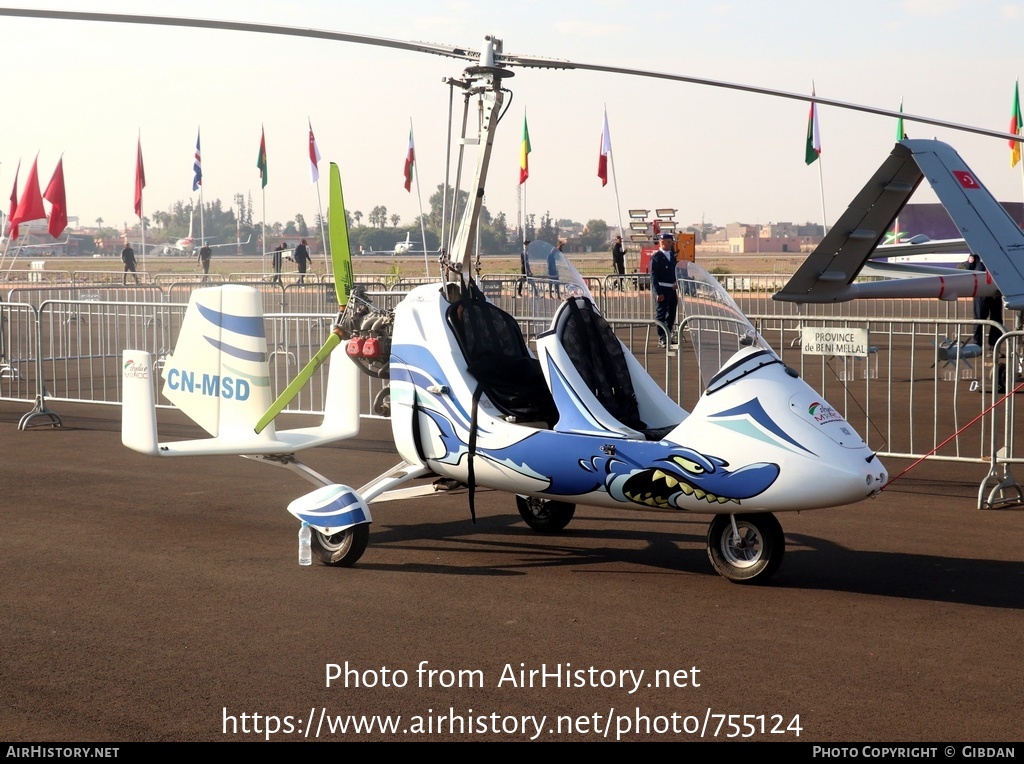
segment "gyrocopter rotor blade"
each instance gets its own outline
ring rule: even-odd
[[[171,26],[252,32],[357,43],[444,56],[474,62],[481,61],[481,52],[494,57],[483,65],[490,66],[581,70],[688,83],[814,103],[837,108],[868,113],[1019,142],[1024,142],[1024,136],[986,128],[962,124],[915,114],[842,101],[819,96],[679,74],[506,53],[499,51],[489,54],[486,47],[481,51],[459,46],[401,40],[327,30],[226,20],[72,11],[47,10],[24,8],[0,8],[0,16]]]
[[[333,161],[330,165],[330,189],[328,213],[330,250],[335,279],[335,288],[339,309],[338,318],[324,344],[282,392],[253,428],[257,434],[263,431],[276,416],[291,402],[338,345],[344,338],[340,324],[341,316],[345,309],[354,283],[351,255],[339,168]]]

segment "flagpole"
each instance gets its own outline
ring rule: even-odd
[[[621,215],[621,206],[617,184],[617,177],[615,169],[614,156],[614,152],[610,145],[610,137],[609,140],[608,152],[614,189],[619,235],[623,237],[624,231]],[[605,125],[607,125],[607,108],[605,103],[604,114]]]
[[[417,158],[415,158],[413,124],[411,116],[410,118],[410,148],[413,153],[413,162],[410,171],[414,173],[417,191],[417,195],[421,233],[421,239],[424,257],[425,275],[429,279],[429,263],[427,252],[425,233],[425,220],[423,212],[422,198],[417,163]]]
[[[205,234],[204,221],[203,198],[202,170],[201,165],[201,146],[200,144],[201,130],[197,127],[197,142],[195,154],[194,169],[196,174],[193,185],[193,190],[199,192],[200,208],[200,250],[205,246]]]
[[[5,221],[8,232],[7,238],[4,245],[2,256],[0,256],[0,270],[2,270],[3,265],[7,257],[10,244],[12,239],[13,227],[10,219],[13,213],[16,212],[17,202],[17,183],[20,172],[20,159],[19,159],[14,179],[11,198],[12,206],[10,213],[5,216]]]
[[[825,202],[823,186],[823,181],[822,162],[820,155],[817,162],[819,170],[819,185],[821,205],[823,226],[823,233],[827,235],[828,231],[828,226],[825,211]]]
[[[1021,134],[1022,130],[1019,95],[1019,78],[1015,78],[1014,95],[1011,118],[1012,123],[1010,132],[1014,134]],[[1019,143],[1015,146],[1011,141],[1011,167],[1015,164],[1020,164],[1021,168],[1022,190],[1022,198],[1024,198],[1024,161],[1020,161],[1020,153],[1023,146]],[[1023,227],[1024,220],[1017,222],[1019,226]],[[1018,157],[1017,162],[1014,162],[1014,156]]]
[[[309,130],[308,147],[308,153],[310,161],[311,181],[316,187],[318,211],[320,217],[321,235],[324,246],[325,274],[332,275],[331,258],[328,254],[328,239],[324,229],[324,220],[319,185],[319,174],[318,163],[321,157],[319,151],[311,125],[311,119],[307,114],[307,122]],[[332,210],[328,209],[329,215]]]
[[[143,273],[147,273],[146,266],[145,234],[144,216],[143,214],[144,209],[140,201],[140,218],[141,240]]]
[[[517,223],[520,235],[519,244],[521,249],[524,245],[525,239],[525,229],[523,217],[522,198],[522,187],[520,183],[517,187]]]
[[[1021,170],[1022,190],[1022,200],[1024,200],[1024,161],[1018,161]],[[1015,93],[1019,93],[1018,89],[1019,85],[1015,80]],[[1023,228],[1024,228],[1024,218],[1017,224]],[[1019,135],[1022,131],[1021,128],[1018,124],[1017,132]],[[1017,146],[1024,148],[1021,143]]]
[[[143,274],[147,272],[146,265],[145,234],[142,188],[139,188],[139,213],[141,233],[142,263]],[[137,144],[137,154],[136,183],[140,184],[139,171],[141,164],[141,129],[139,129]]]
[[[818,121],[817,106],[814,81],[812,79],[812,88],[810,108],[808,123],[807,141],[805,149],[805,160],[807,164],[818,162],[819,178],[819,189],[821,204],[823,233],[827,235],[828,227],[825,212],[825,207],[821,153],[820,128]]]

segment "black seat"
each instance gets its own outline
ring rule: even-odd
[[[560,343],[588,388],[613,417],[626,426],[642,432],[647,432],[647,424],[640,418],[639,407],[622,346],[609,324],[597,311],[589,299],[580,297],[568,300],[556,328]]]
[[[518,323],[512,316],[486,300],[474,284],[460,299],[449,307],[446,316],[466,360],[469,372],[477,381],[482,391],[500,412],[519,421],[543,421],[550,427],[558,418],[556,407],[541,370],[539,361],[530,354]]]

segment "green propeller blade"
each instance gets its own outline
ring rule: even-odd
[[[340,332],[336,328],[329,336],[324,344],[312,357],[306,365],[278,397],[258,422],[254,429],[258,435],[298,394],[302,388],[329,356],[342,339]]]
[[[329,183],[330,187],[328,215],[329,219],[328,229],[331,257],[334,270],[335,289],[339,307],[339,319],[347,304],[354,282],[351,254],[339,169],[335,163],[330,163]],[[257,423],[254,429],[257,434],[263,431],[276,416],[284,410],[344,338],[342,329],[336,324],[325,343],[312,357],[306,365],[283,391]]]
[[[330,165],[330,186],[328,216],[329,220],[328,229],[336,292],[340,311],[346,306],[354,283],[354,278],[344,202],[338,166],[333,161]]]

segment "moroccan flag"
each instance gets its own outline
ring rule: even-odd
[[[45,219],[46,215],[42,200],[38,179],[36,158],[33,163],[19,204],[11,219],[12,227],[24,222]]]
[[[896,140],[901,141],[907,138],[907,135],[904,128],[904,121],[901,115],[898,119],[896,135]],[[899,111],[902,116],[903,110],[903,102],[901,98]]]
[[[16,171],[10,199],[10,206],[8,216],[8,221],[10,224],[10,229],[9,234],[12,240],[16,240],[19,235],[18,227],[13,221],[18,206],[17,191],[18,176],[20,171],[20,159]]]
[[[816,102],[812,101],[810,107],[808,121],[805,154],[805,161],[808,166],[819,158],[821,151],[821,145],[817,107]],[[815,94],[814,89],[812,85],[812,98]]]
[[[318,163],[321,157],[310,122],[309,125],[309,156],[311,164],[311,173],[312,183],[317,183],[319,179]]]
[[[53,175],[43,195],[45,199],[51,203],[51,210],[49,219],[48,230],[50,236],[57,239],[67,226],[67,210],[62,158],[58,162]]]
[[[530,142],[527,121],[524,113],[524,118],[522,140],[520,154],[520,168],[519,183],[521,184],[526,181],[529,176],[528,156],[532,149]]]
[[[193,191],[197,191],[202,184],[201,156],[200,145],[200,134],[197,129],[197,141],[194,158],[194,170]]]
[[[137,146],[137,158],[135,178],[135,190],[134,209],[137,216],[141,219],[143,216],[143,190],[146,184],[142,152],[141,149],[141,138],[139,138]]]
[[[263,128],[261,126],[261,139],[259,149],[258,159],[256,165],[259,168],[261,180],[261,188],[265,188],[268,181],[268,170],[267,157],[265,143],[265,136]]]
[[[611,151],[609,127],[607,117],[607,112],[605,111],[604,116],[597,175],[602,180],[602,186],[607,185],[608,175],[608,158]]]
[[[1022,118],[1019,95],[1019,83],[1015,81],[1015,87],[1012,111],[1009,132],[1016,134],[1021,134],[1021,129],[1024,125]],[[1014,167],[1021,159],[1021,144],[1017,141],[1010,140],[1009,143],[1011,150],[1011,167]]]
[[[410,128],[408,147],[407,154],[404,165],[404,177],[405,179],[404,186],[407,192],[411,192],[411,186],[413,179],[413,172],[415,160],[415,155],[412,128]]]

